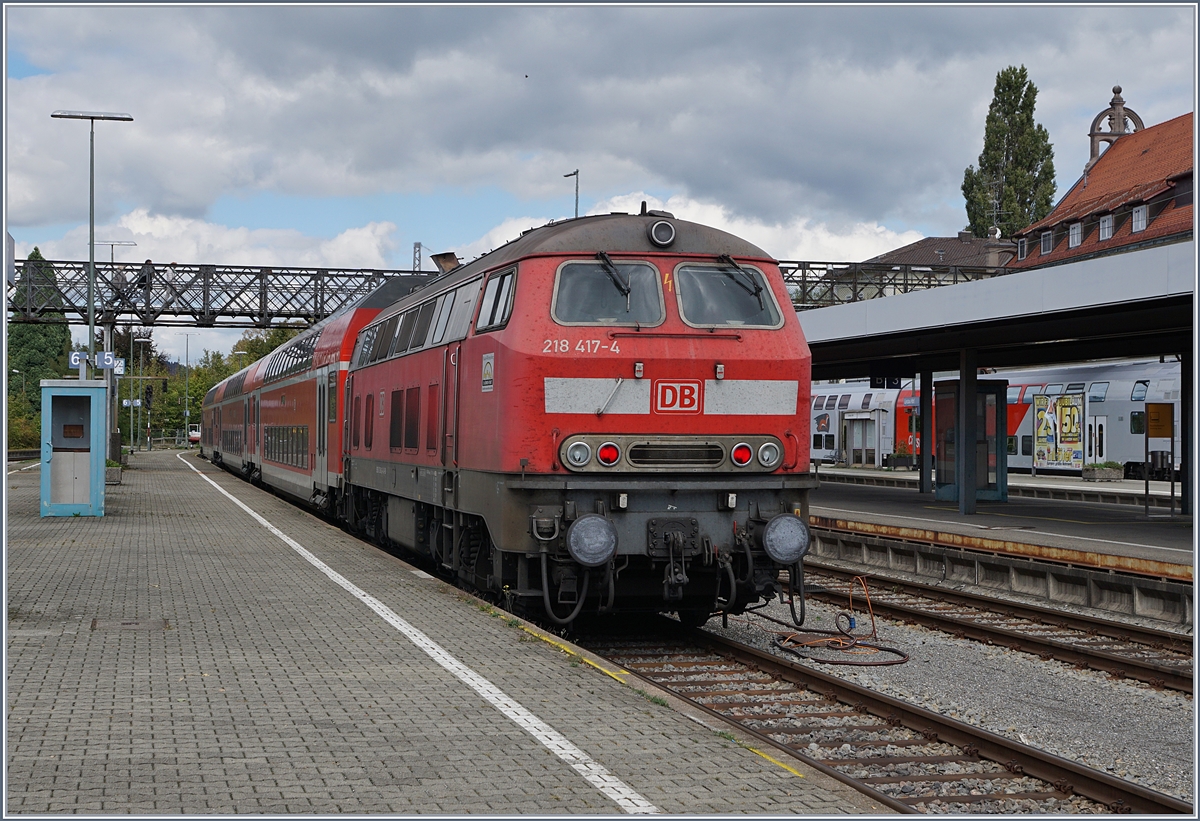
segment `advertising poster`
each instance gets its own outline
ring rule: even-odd
[[[1082,423],[1084,394],[1065,394],[1056,396],[1034,395],[1035,468],[1056,468],[1083,469]]]

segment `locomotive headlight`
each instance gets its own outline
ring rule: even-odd
[[[806,555],[810,546],[810,534],[807,526],[796,514],[787,513],[774,516],[762,530],[760,537],[763,548],[774,561],[782,565],[789,566],[794,564]]]
[[[779,462],[781,458],[781,448],[773,442],[769,442],[762,445],[758,451],[758,460],[764,467],[771,468],[775,467]]]
[[[614,556],[617,545],[617,532],[613,523],[605,517],[594,513],[589,513],[581,516],[568,527],[566,539],[568,552],[574,560],[585,567],[594,568],[605,564]]]
[[[671,245],[674,241],[676,237],[676,232],[674,226],[669,222],[665,220],[660,220],[651,224],[647,230],[650,241],[659,247],[665,248]]]
[[[591,449],[589,445],[584,442],[574,442],[566,450],[567,461],[574,467],[583,467],[587,465],[591,458]]]

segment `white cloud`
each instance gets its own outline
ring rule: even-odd
[[[136,248],[116,248],[116,255],[128,262],[150,259],[156,262],[178,262],[182,264],[208,264],[383,269],[389,268],[388,255],[395,247],[396,224],[388,222],[371,222],[361,227],[350,228],[332,238],[313,237],[291,229],[251,229],[220,225],[197,219],[149,213],[146,209],[136,209],[109,225],[96,227],[97,238],[137,242]],[[69,231],[59,239],[38,243],[43,256],[49,259],[87,259],[88,226],[80,226]],[[32,249],[31,243],[17,242],[17,255],[24,258]],[[103,259],[106,246],[97,246],[97,257]]]
[[[731,215],[728,209],[717,203],[703,202],[681,195],[672,196],[664,202],[641,191],[607,199],[597,204],[589,213],[602,214],[614,211],[639,212],[643,200],[649,209],[667,211],[679,218],[724,230],[756,244],[777,259],[809,261],[862,261],[921,239],[923,235],[914,231],[897,232],[875,223],[857,223],[840,229],[803,217],[795,216],[784,222],[772,223]]]
[[[1060,192],[1075,180],[1087,155],[1086,127],[1120,81],[1130,106],[1153,124],[1192,107],[1194,11],[1167,7],[1072,9],[957,7],[592,8],[210,7],[12,8],[7,13],[8,46],[50,72],[6,82],[8,224],[47,225],[86,218],[87,125],[49,120],[51,108],[128,110],[136,121],[97,127],[97,214],[105,222],[132,208],[197,217],[222,197],[266,191],[285,196],[344,197],[474,186],[498,188],[524,199],[555,199],[563,172],[579,167],[586,190],[599,199],[639,188],[681,192],[795,234],[797,214],[814,242],[821,224],[847,223],[869,243],[874,222],[948,233],[962,226],[961,171],[977,158],[996,71],[1023,62],[1040,91],[1037,115],[1055,143]],[[1097,53],[1119,55],[1104,71],[1096,72]],[[979,31],[1021,31],[1021,37],[979,37]],[[839,227],[815,250],[838,248]]]

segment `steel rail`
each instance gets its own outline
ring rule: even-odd
[[[1100,636],[1133,646],[1132,653],[1144,648],[1153,651],[1191,655],[1191,638],[1173,632],[1114,622],[1033,605],[1029,605],[868,573],[860,573],[806,559],[806,567],[844,580],[860,576],[870,577],[881,587],[871,599],[871,611],[904,621],[911,621],[955,635],[1033,653],[1043,658],[1084,666],[1122,678],[1129,677],[1160,687],[1193,694],[1193,669],[1180,670],[1179,666],[1112,650],[1101,650],[1070,642],[970,620],[970,614],[948,614],[932,610],[925,610],[886,600],[889,590],[1004,617],[1022,619],[1039,625],[1078,632],[1082,639]],[[849,595],[827,589],[810,592],[806,583],[806,594],[841,603],[848,601]]]
[[[916,733],[926,741],[909,742],[911,747],[926,743],[946,743],[963,751],[953,756],[916,757],[912,760],[991,761],[1011,775],[992,773],[959,773],[925,776],[914,774],[901,777],[854,777],[696,699],[728,692],[701,691],[689,694],[685,687],[713,686],[719,679],[719,673],[713,681],[681,681],[674,685],[663,677],[695,675],[702,663],[690,668],[686,663],[664,660],[661,665],[677,669],[655,675],[644,670],[653,664],[630,664],[604,646],[588,645],[595,652],[609,657],[627,671],[650,684],[666,690],[767,745],[796,758],[900,812],[918,813],[917,804],[947,804],[1079,796],[1102,804],[1113,812],[1195,814],[1191,804],[992,733],[727,639],[699,630],[684,633],[674,626],[675,640],[693,643],[658,650],[676,653],[694,652],[695,645],[767,675],[769,682],[783,681],[850,708],[836,715],[866,714],[882,719],[883,723],[871,727],[900,726]],[[874,784],[991,780],[1024,776],[1040,779],[1048,785],[1047,792],[976,795],[934,795],[897,799],[875,788]],[[871,757],[844,762],[870,764]],[[863,730],[863,726],[846,726],[847,731]],[[822,747],[841,746],[834,742],[825,742]],[[787,693],[763,688],[774,695]]]

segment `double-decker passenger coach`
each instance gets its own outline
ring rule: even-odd
[[[535,229],[384,308],[355,334],[344,390],[330,400],[329,419],[340,420],[342,473],[328,488],[340,518],[379,544],[424,556],[449,578],[491,595],[516,612],[540,614],[565,625],[583,613],[674,611],[691,624],[780,595],[780,569],[799,580],[808,543],[809,437],[809,351],[775,260],[754,245],[724,232],[643,208],[643,213],[576,218]],[[273,481],[264,458],[263,482]]]

